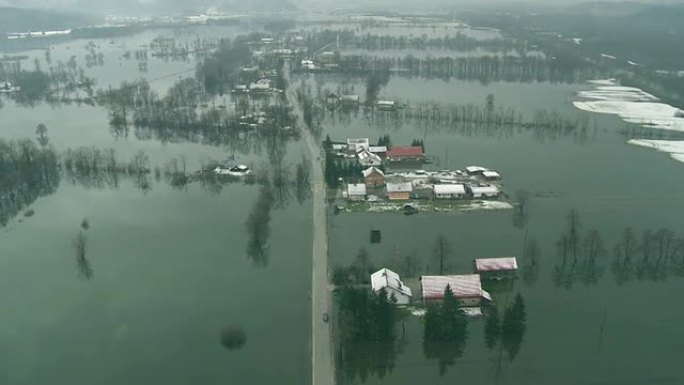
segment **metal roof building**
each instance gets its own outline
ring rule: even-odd
[[[422,300],[440,300],[444,298],[444,292],[448,284],[455,297],[461,301],[466,305],[472,305],[479,304],[481,299],[491,300],[491,294],[482,289],[480,276],[476,274],[471,274],[467,275],[426,276],[421,277]]]
[[[480,273],[485,272],[512,271],[514,271],[518,269],[517,261],[515,257],[505,257],[501,258],[483,258],[475,259],[474,263],[476,272]]]

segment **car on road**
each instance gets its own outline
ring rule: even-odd
[[[323,321],[327,323],[329,319],[328,313],[324,313],[323,316]]]

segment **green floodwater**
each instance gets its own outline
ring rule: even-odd
[[[32,218],[18,217],[0,232],[0,384],[178,384],[199,383],[300,384],[309,382],[311,242],[310,202],[290,204],[272,212],[269,261],[265,267],[256,266],[246,255],[247,236],[244,224],[258,193],[258,186],[229,185],[219,192],[203,189],[197,182],[180,191],[156,182],[146,194],[124,179],[117,188],[87,189],[63,179],[56,193],[37,199]],[[612,247],[625,225],[640,231],[666,227],[681,235],[684,231],[684,166],[661,153],[628,146],[618,131],[623,125],[614,117],[592,116],[596,126],[583,138],[537,134],[516,130],[504,133],[419,128],[410,123],[380,124],[360,113],[338,119],[327,113],[322,126],[335,139],[390,134],[395,145],[423,137],[427,152],[439,159],[433,168],[461,168],[475,164],[500,170],[508,194],[522,188],[548,196],[531,198],[527,236],[537,240],[541,249],[539,279],[531,285],[518,280],[510,294],[493,292],[495,303],[502,307],[514,293],[522,293],[527,307],[526,333],[513,362],[484,346],[483,321],[470,321],[466,351],[440,376],[437,362],[423,355],[421,319],[409,317],[399,348],[380,352],[392,357],[393,367],[389,371],[370,370],[363,379],[341,371],[343,384],[411,384],[415,382],[493,384],[678,384],[684,382],[678,363],[684,342],[679,331],[684,320],[684,311],[674,298],[684,287],[684,280],[671,272],[658,281],[633,279],[619,286],[610,269]],[[392,257],[415,250],[425,271],[433,268],[431,249],[437,234],[445,234],[455,247],[449,271],[469,273],[473,257],[521,255],[525,230],[514,227],[511,211],[458,214],[348,214],[330,217],[331,265],[350,264],[360,247],[367,247],[374,265],[391,267]],[[0,110],[2,138],[33,137],[36,124],[47,123],[50,140],[59,150],[84,145],[115,148],[123,160],[143,148],[154,166],[184,155],[190,171],[198,168],[201,158],[223,159],[233,153],[250,166],[265,162],[265,154],[220,146],[114,137],[108,128],[106,110],[84,106],[20,108],[8,102]],[[513,107],[527,117],[540,107],[579,116],[571,105],[574,93],[587,85],[451,82],[393,77],[380,94],[412,103],[435,100],[445,103],[483,103],[486,94],[494,93],[498,105]],[[585,285],[579,277],[569,288],[554,284],[553,272],[559,262],[554,244],[565,228],[565,215],[573,207],[580,211],[582,230],[599,229],[609,254],[599,262],[604,271],[596,284]],[[115,47],[142,45],[159,34],[98,41],[105,51],[106,68],[91,68],[102,86],[142,76],[132,64],[119,63]],[[83,218],[89,218],[87,253],[95,274],[91,281],[79,278],[71,244]],[[241,325],[248,338],[241,350],[228,351],[219,344],[220,332],[225,325]],[[150,60],[149,77],[164,71],[174,73],[191,69],[193,64]],[[53,49],[53,60],[67,60],[75,49],[81,61],[84,48],[73,42]],[[287,161],[298,162],[304,150],[297,143],[288,147]],[[382,230],[382,244],[369,245],[369,230]],[[365,80],[348,78],[363,98]],[[153,82],[162,93],[175,78]]]
[[[117,187],[86,188],[63,177],[55,194],[41,197],[30,206],[36,213],[31,217],[16,216],[0,233],[0,384],[178,384],[201,383],[300,384],[310,382],[310,350],[311,204],[307,200],[300,205],[292,195],[288,203],[271,211],[268,261],[261,265],[248,257],[245,222],[258,195],[259,186],[235,183],[218,190],[203,187],[197,181],[180,190],[150,176],[151,190],[143,192],[128,178],[122,177]],[[115,149],[120,161],[127,161],[140,149],[149,155],[151,167],[162,166],[173,159],[185,158],[189,174],[199,169],[201,159],[223,160],[234,154],[236,160],[254,167],[268,163],[265,149],[251,149],[195,143],[166,143],[137,137],[133,129],[128,137],[112,135],[106,110],[90,106],[38,104],[35,108],[22,108],[6,100],[1,110],[0,138],[6,139],[34,138],[36,124],[46,123],[50,142],[59,151],[80,146]],[[151,57],[148,74],[138,73],[136,63],[118,59],[125,48],[139,46],[168,31],[161,30],[124,38],[95,40],[105,53],[105,66],[86,69],[87,75],[98,77],[97,87],[117,86],[119,81],[158,76],[194,68],[195,62],[168,62]],[[88,221],[86,255],[94,273],[88,281],[79,274],[72,244],[85,217]],[[72,41],[52,47],[52,63],[75,56],[82,67],[86,41]],[[237,325],[246,333],[246,343],[239,349],[227,350],[220,342],[223,327]],[[289,143],[285,160],[289,165],[300,161],[305,149],[298,143]],[[150,83],[161,94],[177,79],[177,75]],[[207,37],[230,36],[233,32],[211,27],[203,31]],[[44,50],[28,52],[41,58]],[[33,55],[26,66],[32,68]],[[175,37],[193,39],[195,35]]]
[[[423,213],[408,217],[398,214],[353,213],[334,216],[330,220],[331,265],[349,265],[361,246],[369,251],[372,266],[400,269],[397,261],[407,254],[417,255],[421,272],[438,273],[431,249],[439,233],[447,236],[454,248],[448,272],[456,274],[471,272],[474,257],[517,256],[521,264],[525,234],[540,244],[538,280],[528,284],[520,278],[510,292],[493,292],[494,302],[501,312],[517,292],[523,296],[527,310],[526,329],[518,354],[512,361],[497,349],[487,350],[484,338],[484,320],[469,321],[469,336],[464,353],[440,374],[438,359],[427,358],[423,351],[423,327],[420,318],[409,317],[392,352],[382,346],[377,353],[393,364],[364,367],[342,367],[339,374],[343,384],[410,384],[415,382],[493,384],[678,384],[684,382],[678,363],[684,341],[679,330],[684,320],[684,309],[673,299],[684,287],[684,278],[669,269],[656,279],[634,277],[619,285],[611,268],[614,246],[626,225],[634,228],[639,238],[643,229],[668,228],[681,236],[684,230],[684,166],[664,154],[626,145],[626,138],[618,132],[625,125],[614,117],[592,115],[591,129],[585,137],[559,136],[515,130],[501,134],[474,130],[465,133],[445,128],[418,128],[410,123],[380,124],[360,113],[355,117],[341,118],[330,115],[322,127],[335,139],[359,136],[374,139],[388,133],[394,144],[408,144],[414,138],[423,138],[427,154],[437,156],[438,162],[425,168],[455,169],[477,164],[498,170],[504,177],[504,189],[511,197],[519,188],[540,194],[530,199],[527,229],[515,228],[512,210],[474,213]],[[503,106],[512,105],[527,115],[537,108],[555,109],[569,115],[582,115],[571,106],[575,91],[585,86],[541,84],[535,93],[535,84],[484,85],[455,82],[435,88],[441,102],[480,103],[486,93],[493,93]],[[579,209],[582,231],[599,230],[608,254],[598,260],[598,282],[586,284],[582,275],[558,285],[553,273],[561,264],[555,243],[567,227],[566,215],[571,208]],[[392,79],[386,89],[412,100],[430,99],[433,81]],[[369,230],[381,230],[382,243],[370,244]]]

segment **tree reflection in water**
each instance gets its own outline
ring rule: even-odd
[[[459,310],[460,305],[459,301],[455,298],[449,285],[447,285],[444,295],[444,300],[440,303],[432,303],[428,304],[425,316],[425,323],[423,343],[423,352],[426,358],[437,361],[440,376],[445,375],[449,367],[454,365],[457,359],[463,355],[468,337],[467,326],[467,320],[463,314]]]

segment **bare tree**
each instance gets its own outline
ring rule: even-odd
[[[436,240],[433,250],[433,254],[435,258],[438,262],[439,270],[439,274],[443,275],[448,263],[448,260],[451,256],[453,251],[451,243],[447,239],[443,234],[440,234]]]

